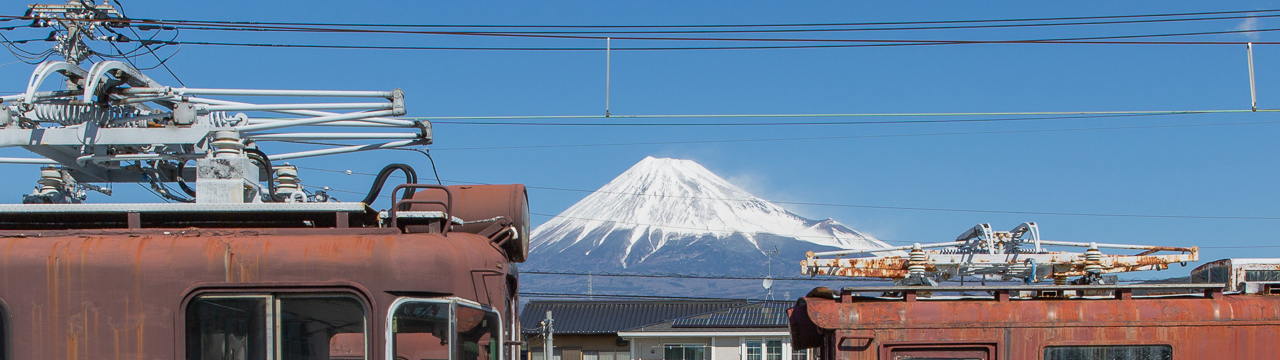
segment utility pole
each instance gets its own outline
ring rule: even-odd
[[[546,316],[542,324],[543,334],[545,341],[543,352],[544,354],[544,360],[554,360],[553,355],[553,332],[554,334],[552,312],[553,311],[549,310],[546,312]]]
[[[606,40],[606,112],[605,116],[608,117],[610,116],[610,88],[611,66],[611,38],[607,37]]]

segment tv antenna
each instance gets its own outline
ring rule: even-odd
[[[772,260],[780,253],[775,244],[773,251],[765,251],[767,258],[767,274],[763,280],[762,286],[766,292],[765,300],[773,300],[773,291],[774,279],[772,275]]]

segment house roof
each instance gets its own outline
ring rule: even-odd
[[[661,300],[645,301],[579,300],[533,300],[521,310],[520,317],[522,332],[528,334],[540,333],[540,324],[548,310],[553,312],[555,334],[609,334],[696,315],[703,314],[747,304],[741,300],[707,300],[677,301]]]
[[[741,332],[769,332],[786,331],[788,324],[787,309],[793,306],[794,302],[784,301],[759,301],[755,302],[744,303],[702,314],[692,315],[625,330],[629,333],[636,333],[657,332],[661,333],[684,332],[694,332],[698,333],[731,331],[736,333]]]

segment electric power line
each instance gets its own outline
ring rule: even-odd
[[[181,23],[190,24],[252,26],[268,25],[273,26],[367,27],[380,28],[476,28],[483,29],[502,28],[506,29],[529,28],[543,29],[550,28],[579,29],[637,29],[656,28],[660,29],[683,28],[766,28],[876,26],[975,24],[993,23],[998,24],[1033,22],[1047,22],[1093,20],[1135,19],[1156,18],[1144,20],[1125,20],[1119,23],[1154,21],[1181,21],[1229,19],[1255,17],[1266,17],[1280,9],[1250,10],[1119,15],[1059,17],[985,19],[878,22],[741,24],[678,24],[600,25],[496,24],[400,24],[366,23],[277,22],[198,20],[130,19],[119,20],[109,19],[105,21],[128,22],[140,22],[154,24]],[[30,17],[5,16],[3,21],[16,20],[30,20]],[[1185,17],[1177,19],[1163,19],[1171,17]],[[1068,23],[1065,25],[1076,25],[1076,23]],[[1201,18],[1184,18],[1197,16]],[[1220,15],[1236,15],[1224,17]],[[1219,16],[1205,18],[1203,16]]]
[[[502,25],[484,24],[386,24],[382,23],[372,24],[300,22],[261,22],[239,21],[196,20],[183,20],[189,22],[223,24],[254,25],[340,26],[378,27],[445,28],[648,28],[707,28],[730,27],[804,27],[827,26],[874,26],[897,25],[954,24],[1023,22],[1038,21],[1062,21],[1116,19],[1151,18],[1191,16],[1269,13],[1280,11],[1280,9],[1260,9],[1256,10],[1242,10],[1198,12],[1141,14],[1118,15],[1026,18],[981,19],[914,21],[822,23],[782,23],[760,24],[653,24],[631,25],[557,25],[535,24]],[[134,19],[139,20],[162,21],[157,19]]]
[[[1109,111],[1049,111],[995,112],[932,112],[910,113],[800,113],[778,114],[695,114],[611,115],[523,115],[501,116],[449,116],[405,117],[412,120],[428,120],[435,124],[519,125],[528,123],[502,122],[451,122],[451,120],[536,120],[559,119],[570,120],[631,119],[701,119],[724,118],[847,118],[870,117],[959,117],[1038,116],[1034,118],[992,118],[970,119],[877,121],[873,122],[835,122],[785,123],[780,124],[821,125],[874,124],[902,123],[1019,121],[1096,118],[1138,116],[1250,113],[1257,112],[1280,112],[1280,109],[1202,109],[1200,110],[1131,110]],[[567,125],[614,126],[610,124],[620,124],[628,126],[675,125],[685,126],[689,123],[562,123]],[[774,123],[743,123],[707,123],[715,125],[736,124],[749,125]]]
[[[758,27],[738,28],[720,28],[712,29],[684,27],[679,30],[655,29],[647,27],[632,27],[621,30],[602,31],[598,30],[510,30],[515,28],[498,26],[492,28],[509,29],[494,32],[490,30],[444,31],[369,30],[360,28],[387,28],[383,26],[344,24],[314,25],[286,25],[261,23],[253,24],[213,22],[186,20],[142,20],[142,22],[192,30],[229,31],[263,31],[365,33],[445,35],[586,35],[593,34],[613,37],[619,34],[767,34],[790,33],[826,33],[849,32],[886,31],[958,30],[1073,26],[1143,24],[1177,22],[1230,20],[1272,18],[1280,15],[1266,14],[1280,10],[1270,10],[1243,15],[1155,19],[1025,23],[991,23],[921,26],[926,24],[904,26],[846,27],[850,25],[829,25],[817,28],[813,26],[774,26],[762,29]],[[117,22],[131,23],[130,18]]]
[[[721,139],[673,141],[631,142],[605,143],[562,144],[493,146],[473,147],[446,147],[433,149],[439,151],[527,149],[552,148],[598,147],[654,145],[689,144],[759,142],[833,140],[873,138],[887,138],[933,136],[981,135],[1062,132],[1118,130],[1198,127],[1234,126],[1251,125],[1267,125],[1280,124],[1280,120],[1255,122],[1210,123],[1190,124],[1149,125],[1131,126],[1099,127],[1044,129],[980,131],[894,134],[859,135],[839,136],[799,137],[775,138]]]

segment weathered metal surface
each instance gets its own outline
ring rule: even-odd
[[[452,231],[480,233],[497,221],[508,221],[515,233],[514,239],[505,242],[503,246],[513,261],[522,262],[527,259],[529,248],[528,201],[525,187],[519,183],[510,185],[460,185],[444,186],[452,196],[450,215],[460,219],[465,223],[453,227]],[[446,198],[444,191],[421,190],[414,194],[413,200],[445,202]],[[412,204],[409,210],[444,210],[442,206],[429,204]]]
[[[1195,281],[1225,283],[1227,291],[1234,292],[1280,294],[1280,258],[1231,258],[1206,263],[1192,270],[1190,277]],[[1258,277],[1250,279],[1249,273],[1258,273]]]
[[[1023,223],[1010,232],[991,231],[989,224],[981,224],[965,232],[953,242],[913,245],[879,249],[859,249],[830,251],[818,253],[808,252],[801,264],[801,274],[900,279],[909,278],[920,280],[928,272],[943,280],[959,276],[996,276],[1006,280],[1017,278],[1032,282],[1074,276],[1086,276],[1091,282],[1103,274],[1138,271],[1167,269],[1170,264],[1198,261],[1198,248],[1073,242],[1041,240],[1035,223]],[[1043,246],[1088,247],[1086,252],[1046,251]],[[1135,255],[1103,254],[1102,249],[1118,249],[1143,250]],[[875,257],[843,259],[838,256],[875,252]],[[907,255],[900,255],[902,250],[911,250]],[[1155,254],[1162,251],[1180,254]]]
[[[1280,296],[1219,295],[1215,296],[1156,297],[1113,299],[984,299],[918,300],[847,297],[840,299],[809,297],[800,299],[790,313],[793,344],[798,347],[821,346],[825,360],[877,359],[883,350],[898,344],[947,344],[953,348],[993,345],[998,359],[1039,359],[1046,346],[1071,345],[1171,345],[1176,359],[1280,359]]]
[[[289,291],[348,292],[366,301],[371,313],[367,315],[370,344],[382,344],[387,308],[398,295],[441,296],[449,294],[487,304],[509,315],[509,283],[515,275],[504,254],[490,245],[490,239],[469,233],[431,234],[403,234],[395,229],[363,228],[339,229],[187,229],[43,231],[0,231],[0,289],[11,355],[18,359],[184,359],[183,305],[195,294],[204,291],[272,292]],[[370,358],[385,358],[383,346],[369,346]]]

